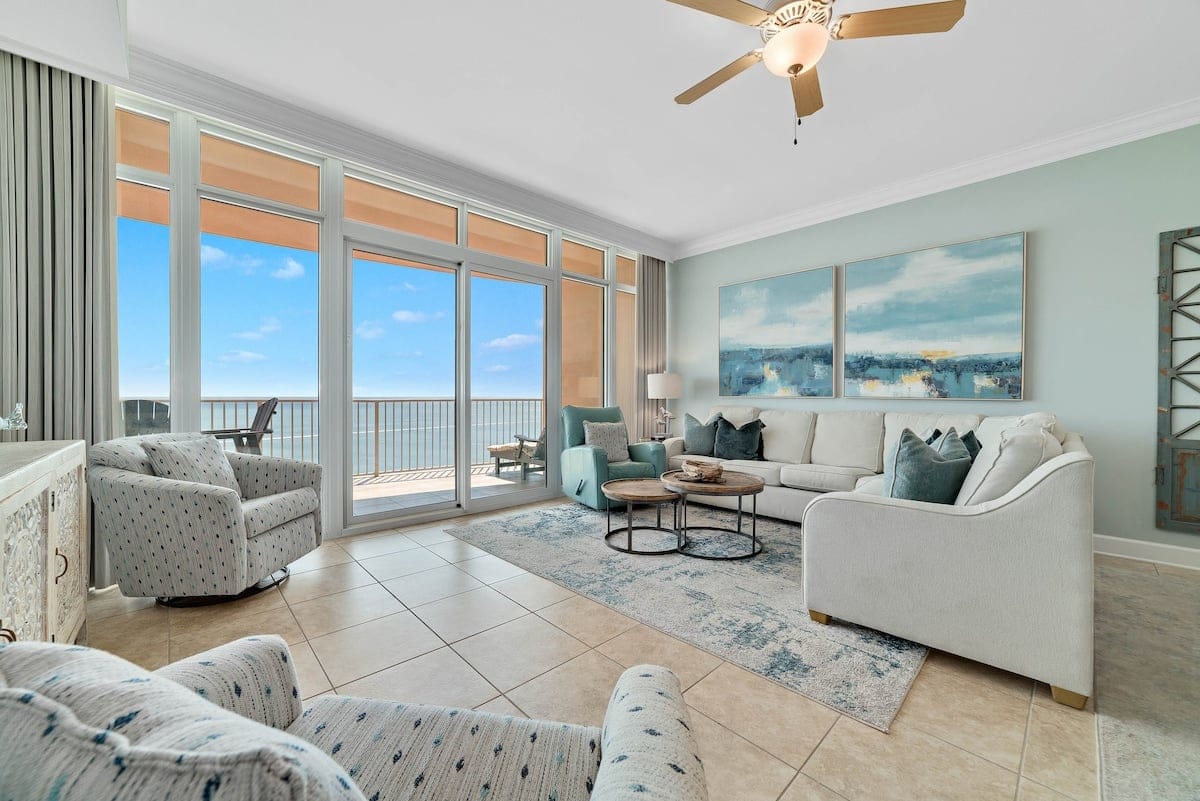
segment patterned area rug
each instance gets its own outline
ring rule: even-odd
[[[887,732],[924,660],[925,647],[861,627],[840,623],[824,626],[811,622],[803,604],[800,527],[782,522],[760,518],[757,529],[765,551],[751,560],[719,562],[690,558],[675,554],[657,556],[627,555],[604,546],[605,515],[575,504],[521,513],[448,530],[452,535],[642,622],[768,678],[879,730]],[[748,544],[715,533],[691,538],[697,549],[716,554],[727,548],[748,549]],[[732,525],[734,513],[694,506],[688,511],[690,525]],[[637,531],[637,548],[661,548],[674,536]],[[636,522],[652,522],[653,511],[639,509]]]
[[[1126,801],[1193,801],[1200,798],[1200,625],[1200,580],[1168,575],[1155,576],[1104,566],[1097,567],[1096,596],[1096,699],[1102,763],[1103,798]]]

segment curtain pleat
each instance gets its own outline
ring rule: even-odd
[[[4,433],[2,440],[85,439],[89,444],[110,439],[118,429],[116,322],[114,113],[112,90],[103,84],[0,51],[0,414],[7,414],[17,402],[24,402],[28,431]],[[98,587],[110,584],[107,557],[100,545],[92,543],[92,580]]]
[[[666,334],[667,330],[666,307],[667,276],[666,263],[655,257],[641,256],[638,263],[638,306],[637,373],[638,412],[637,426],[641,437],[649,437],[653,432],[657,408],[655,400],[647,397],[646,375],[665,372],[667,352]]]

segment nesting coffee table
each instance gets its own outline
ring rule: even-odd
[[[733,471],[725,471],[719,482],[707,482],[691,480],[679,469],[662,474],[661,481],[662,486],[679,495],[680,534],[678,552],[691,557],[712,560],[735,560],[751,558],[762,552],[762,544],[757,538],[756,528],[757,518],[757,495],[763,491],[765,483],[760,477]],[[736,528],[712,526],[688,526],[688,495],[701,495],[734,497],[738,499]],[[712,555],[689,551],[688,533],[692,531],[710,531],[735,535],[749,540],[749,552],[728,555]],[[748,496],[752,498],[750,513],[750,534],[743,531],[743,500]]]
[[[601,488],[603,493],[608,499],[625,503],[627,514],[626,524],[613,530],[611,504],[607,511],[607,530],[605,541],[608,547],[625,553],[648,555],[659,555],[677,552],[686,542],[680,525],[679,510],[680,495],[666,488],[660,480],[647,478],[614,479],[604,483]],[[638,530],[663,532],[674,535],[675,545],[669,548],[653,550],[635,549],[633,541],[633,532]],[[656,525],[634,525],[633,508],[635,504],[653,504],[656,508]],[[662,526],[662,509],[664,505],[671,505],[673,524],[671,528]],[[625,536],[625,548],[613,542],[613,537]]]
[[[610,548],[629,554],[657,555],[677,553],[696,558],[712,560],[734,560],[751,558],[762,552],[762,544],[757,538],[757,495],[765,489],[763,479],[744,473],[725,471],[720,482],[704,482],[691,480],[680,470],[665,472],[660,479],[617,479],[602,484],[602,491],[609,500],[625,502],[627,515],[625,525],[613,529],[611,506],[607,513],[608,526],[605,541]],[[689,526],[687,520],[687,500],[689,495],[738,497],[737,528],[709,526]],[[735,535],[749,540],[749,552],[728,555],[711,555],[689,550],[688,532],[704,530]],[[674,534],[676,546],[672,548],[651,550],[634,548],[633,532],[641,529]],[[634,525],[633,504],[648,504],[656,506],[656,525]],[[743,531],[743,498],[751,496],[750,533]],[[671,505],[674,525],[670,528],[662,526],[662,508]],[[625,540],[624,547],[613,542],[623,536]]]

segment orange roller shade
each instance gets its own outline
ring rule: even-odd
[[[200,211],[201,232],[316,252],[319,247],[319,227],[317,223],[212,200],[202,200]]]
[[[127,181],[118,181],[116,186],[117,216],[165,225],[170,224],[170,195],[168,190],[143,185]]]
[[[345,180],[344,205],[346,218],[457,245],[458,237],[458,208],[395,190],[348,176]]]

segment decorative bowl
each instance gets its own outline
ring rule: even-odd
[[[681,464],[681,470],[688,479],[703,482],[715,482],[720,480],[723,473],[723,467],[719,464],[688,460],[684,460]]]

